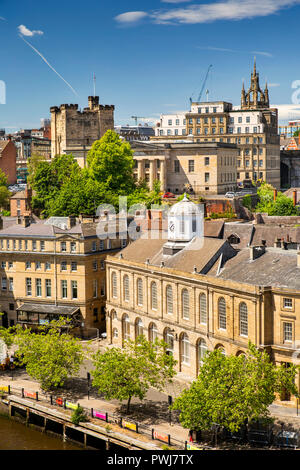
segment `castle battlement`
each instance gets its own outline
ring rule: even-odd
[[[78,104],[62,104],[59,106],[54,106],[50,108],[51,116],[51,153],[52,157],[58,154],[64,154],[71,153],[71,148],[78,147],[86,148],[86,146],[90,146],[94,141],[98,140],[104,135],[106,131],[114,129],[114,105],[102,105],[99,101],[99,96],[88,96],[88,106],[80,111]]]

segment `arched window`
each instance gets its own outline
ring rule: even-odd
[[[141,278],[140,277],[137,281],[137,304],[140,306],[144,305],[143,304],[143,282]]]
[[[182,315],[183,319],[189,320],[190,316],[189,315],[189,294],[187,289],[183,289],[182,292]]]
[[[167,314],[173,314],[173,291],[171,286],[169,284],[166,288],[166,300]]]
[[[155,341],[158,337],[158,332],[157,327],[155,323],[151,323],[149,326],[149,341],[153,343],[155,342]]]
[[[169,354],[173,354],[174,348],[174,335],[173,330],[172,332],[170,328],[166,328],[164,332],[164,340],[167,345],[167,353]]]
[[[226,303],[224,298],[222,297],[221,297],[218,302],[218,307],[219,325],[219,329],[223,329],[226,330]]]
[[[181,363],[189,365],[190,363],[190,344],[188,336],[184,333],[181,337]]]
[[[224,355],[226,355],[225,348],[224,349],[223,345],[220,344],[215,347],[216,350],[220,350],[220,352]]]
[[[135,334],[137,339],[138,337],[143,335],[143,324],[141,319],[139,318],[137,318],[135,324]]]
[[[239,307],[239,315],[240,331],[240,335],[247,336],[248,336],[248,313],[247,306],[245,302],[242,302]]]
[[[200,323],[205,324],[207,324],[207,306],[206,295],[204,294],[200,294],[199,302],[200,310]]]
[[[122,328],[123,336],[123,340],[129,340],[130,338],[130,322],[129,317],[126,313],[123,317],[122,322]]]
[[[198,367],[201,367],[204,357],[207,352],[207,345],[204,339],[200,339],[197,344],[197,349],[198,363]]]
[[[123,279],[123,295],[124,301],[129,302],[129,295],[130,297],[129,288],[129,276],[127,275],[125,275]]]
[[[152,282],[151,285],[151,306],[152,310],[157,310],[158,303],[157,296],[157,286],[156,282]]]
[[[117,319],[117,315],[116,311],[113,310],[111,313],[111,316],[112,320],[116,320]]]
[[[116,328],[114,328],[112,334],[113,334],[113,338],[118,338],[118,329]]]
[[[115,272],[113,272],[112,275],[112,296],[113,298],[117,298],[117,276]]]

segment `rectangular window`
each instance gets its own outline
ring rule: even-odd
[[[175,121],[177,126],[181,125],[180,124],[180,120],[179,119],[175,119],[177,120]]]
[[[32,294],[32,285],[31,278],[26,278],[25,283],[26,281],[26,294],[27,296],[31,296]]]
[[[210,174],[209,173],[205,173],[205,182],[209,182],[209,178]]]
[[[98,270],[98,264],[96,260],[94,260],[93,263],[93,270],[96,271]]]
[[[210,160],[209,157],[205,157],[205,166],[208,166],[210,164]]]
[[[293,305],[292,299],[290,298],[284,298],[283,300],[283,304],[284,308],[292,309]]]
[[[46,292],[46,297],[51,297],[51,279],[47,279],[45,280]]]
[[[174,162],[174,171],[175,173],[179,173],[180,169],[179,166],[179,162],[180,161],[176,160]]]
[[[13,289],[13,278],[9,278],[9,291],[11,291],[12,293]]]
[[[39,261],[35,263],[35,268],[36,270],[40,270],[41,268],[41,261],[40,263]]]
[[[28,250],[28,240],[25,240],[25,250]]]
[[[47,271],[51,269],[51,263],[49,262],[45,262],[45,270]]]
[[[61,252],[66,252],[67,250],[66,246],[66,242],[61,242]]]
[[[10,261],[8,263],[8,269],[12,269],[13,267],[13,263],[14,262]]]
[[[36,297],[42,297],[42,280],[38,278],[35,282],[36,282]]]
[[[67,280],[62,280],[61,283],[61,294],[62,298],[67,298]]]
[[[238,123],[242,123],[242,117],[238,117]]]
[[[10,241],[8,238],[6,242],[7,250],[11,249],[10,248]]]
[[[37,242],[36,241],[32,241],[32,250],[35,251],[36,251],[37,247]]]
[[[18,245],[19,250],[22,250],[22,240],[19,240]]]
[[[92,251],[96,251],[97,249],[97,243],[98,242],[94,241],[92,243]]]
[[[101,260],[100,262],[100,266],[101,270],[104,270],[105,268],[105,264],[104,260]]]
[[[77,262],[71,262],[71,270],[72,272],[77,271]]]
[[[105,279],[102,279],[101,284],[101,295],[102,297],[105,296]]]
[[[45,242],[44,241],[40,241],[40,251],[44,251],[45,249]]]
[[[26,261],[25,268],[26,270],[31,269],[31,262],[30,261]]]
[[[97,280],[95,280],[97,279],[93,280],[93,297],[96,298],[97,298]]]
[[[71,252],[76,252],[76,242],[71,242],[70,244]]]
[[[4,269],[6,268],[6,263],[7,262],[3,261],[1,263],[1,268]]]
[[[102,240],[100,240],[100,251],[104,250],[104,241]]]
[[[189,160],[188,164],[189,172],[191,172],[189,173],[194,172],[194,160]]]
[[[72,299],[77,299],[78,295],[77,288],[77,281],[71,281],[71,285]]]
[[[61,271],[67,271],[67,262],[66,261],[62,261],[61,264]]]
[[[168,125],[171,126],[172,126],[172,121],[170,118],[168,121]]]
[[[288,322],[284,322],[283,325],[283,341],[286,342],[292,342],[293,338],[293,332],[292,323]]]

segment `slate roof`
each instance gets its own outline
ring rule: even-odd
[[[214,238],[195,238],[190,242],[180,251],[173,255],[165,255],[163,252],[163,245],[168,241],[165,239],[149,240],[142,237],[122,250],[122,256],[124,260],[140,263],[146,263],[147,258],[151,266],[160,266],[163,261],[165,267],[181,271],[190,273],[194,271],[195,266],[198,272],[202,272],[206,270],[208,265],[215,262],[222,252],[226,252],[231,256],[235,255],[235,251],[226,241]]]
[[[236,235],[240,239],[240,243],[231,245],[238,249],[244,248],[250,245],[252,241],[252,237],[254,232],[254,228],[253,224],[245,223],[236,223],[226,222],[224,225],[223,239],[226,240],[232,235]]]
[[[207,274],[212,275],[223,279],[260,286],[270,286],[291,289],[300,290],[300,269],[297,265],[297,250],[284,250],[277,248],[267,248],[265,253],[253,261],[250,258],[250,248],[245,248],[238,252],[236,256],[228,260],[221,269],[219,275],[216,275],[216,270],[212,269]]]

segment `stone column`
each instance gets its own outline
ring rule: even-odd
[[[149,184],[150,190],[153,190],[154,181],[155,177],[154,172],[154,160],[150,160],[149,163],[150,168],[149,169]]]
[[[144,178],[144,164],[143,160],[138,160],[138,181],[143,180]]]
[[[166,162],[165,160],[161,160],[160,163],[160,177],[161,187],[161,191],[164,192],[166,191]]]

